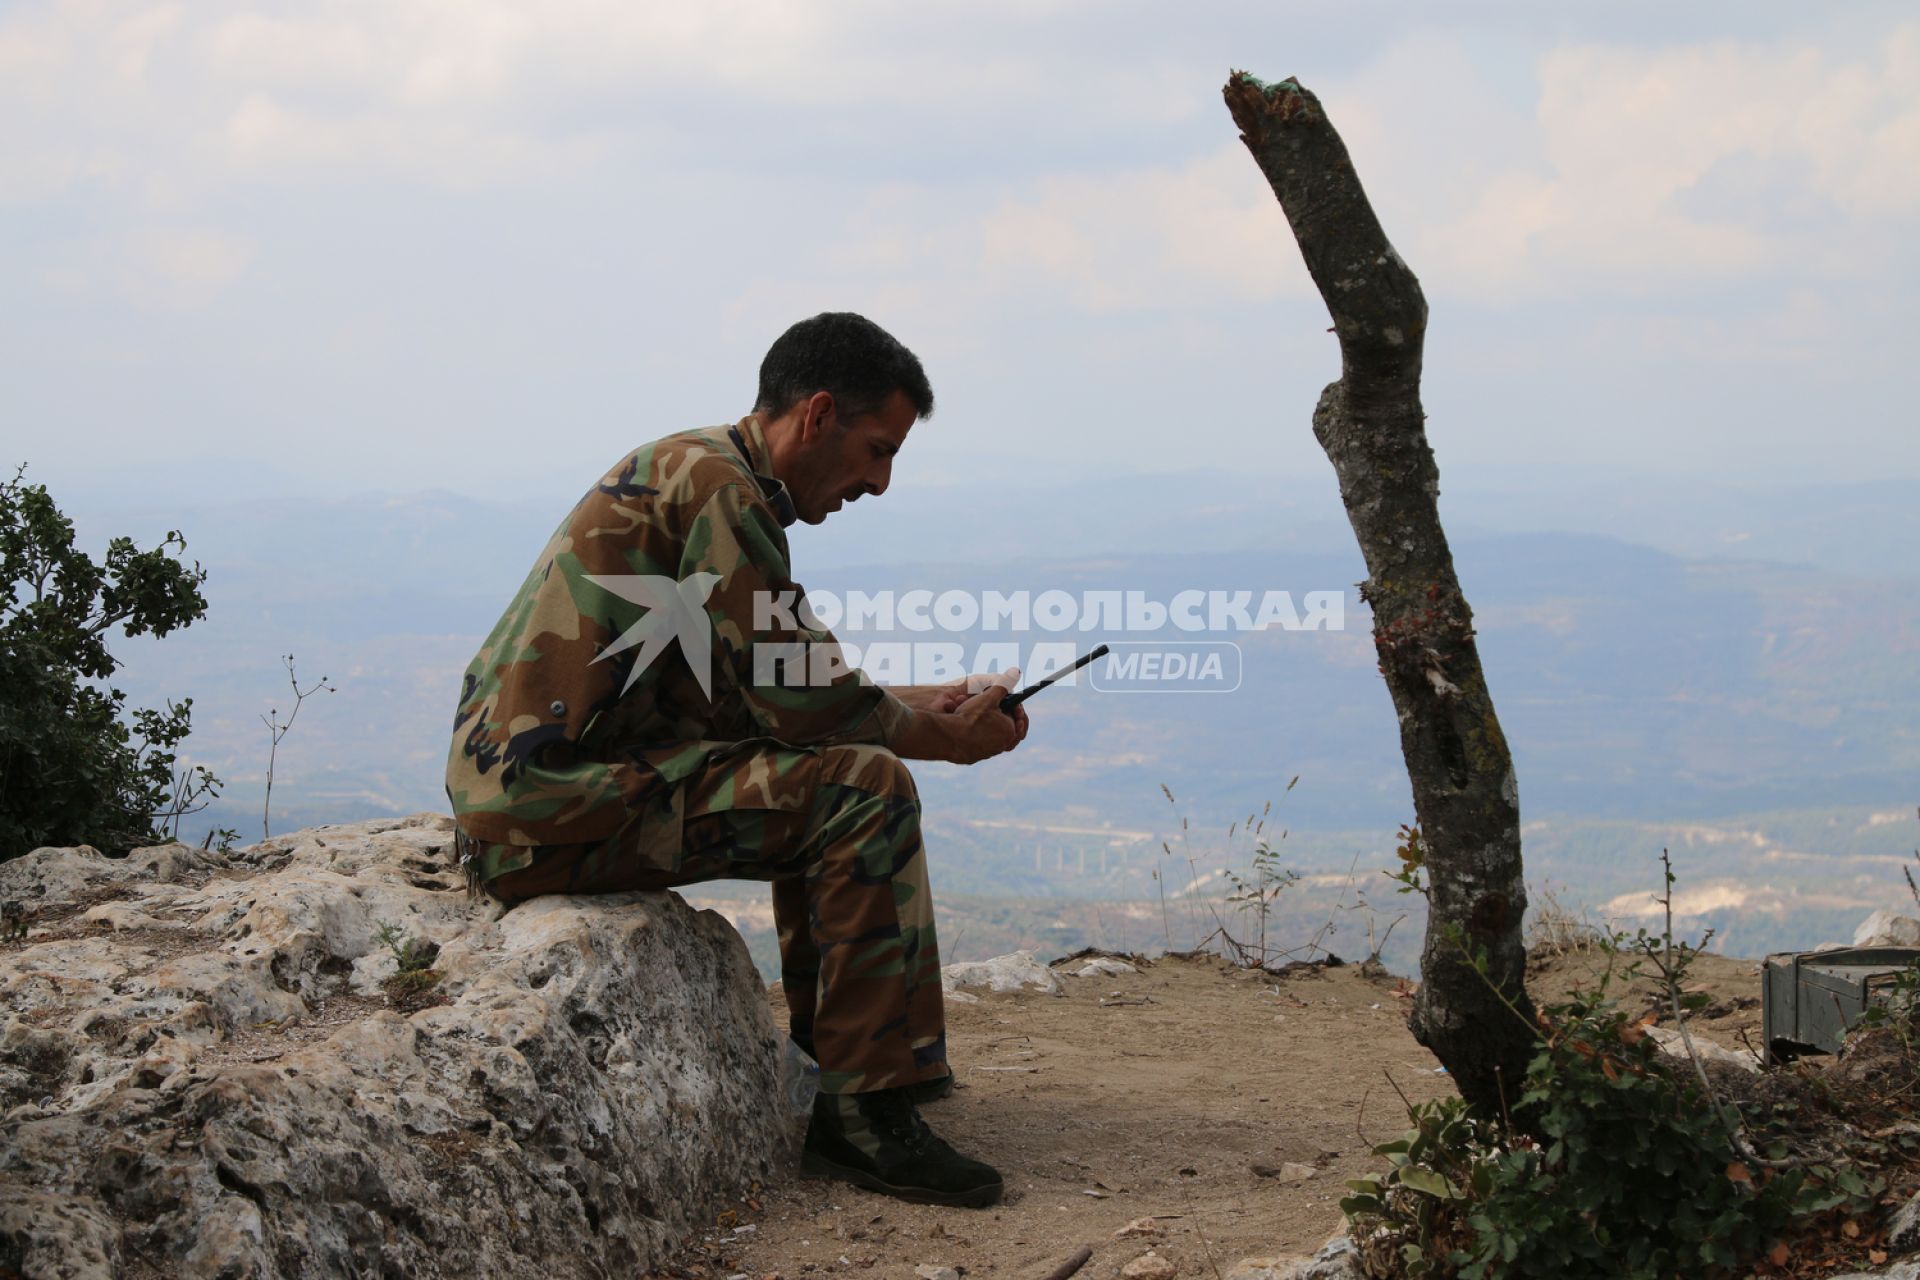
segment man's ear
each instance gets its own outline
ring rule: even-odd
[[[832,422],[837,409],[831,392],[819,391],[812,394],[802,405],[800,424],[802,442],[811,443],[825,433]]]

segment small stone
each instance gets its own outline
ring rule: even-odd
[[[1137,968],[1129,963],[1109,957],[1095,957],[1087,960],[1080,968],[1070,971],[1070,976],[1085,977],[1114,976],[1138,973]]]
[[[1315,1255],[1285,1275],[1285,1280],[1367,1280],[1360,1265],[1358,1253],[1351,1239],[1343,1234],[1335,1234]]]
[[[1256,1163],[1250,1166],[1251,1171],[1258,1177],[1276,1179],[1286,1183],[1298,1183],[1306,1181],[1317,1175],[1318,1171],[1317,1166],[1296,1162],[1285,1162],[1278,1166]]]
[[[1920,1194],[1911,1199],[1894,1215],[1887,1230],[1887,1245],[1892,1250],[1905,1253],[1920,1244]]]
[[[1267,1257],[1245,1259],[1237,1263],[1225,1273],[1223,1280],[1291,1280],[1292,1271],[1309,1260],[1300,1255],[1280,1255]]]
[[[1156,1253],[1149,1251],[1125,1265],[1120,1273],[1124,1280],[1173,1280],[1177,1275],[1177,1269],[1173,1264]]]
[[[942,990],[949,992],[963,988],[983,988],[992,992],[1012,992],[1030,988],[1052,995],[1064,995],[1064,988],[1058,975],[1049,967],[1040,963],[1031,951],[1023,950],[979,962],[949,964],[942,969]]]
[[[1841,1275],[1834,1275],[1828,1280],[1920,1280],[1920,1262],[1908,1261],[1896,1265],[1884,1271],[1868,1272],[1851,1272]]]
[[[953,1268],[948,1266],[932,1264],[922,1264],[915,1267],[915,1274],[923,1280],[961,1280],[959,1272]]]
[[[1114,1237],[1119,1239],[1141,1237],[1152,1237],[1161,1234],[1162,1229],[1151,1216],[1136,1218],[1113,1233]]]
[[[1718,1061],[1755,1073],[1761,1070],[1758,1058],[1751,1050],[1731,1050],[1711,1041],[1695,1031],[1690,1033],[1694,1050],[1702,1061]],[[1663,1054],[1676,1059],[1685,1060],[1688,1056],[1685,1039],[1677,1028],[1648,1027],[1648,1034],[1656,1043]]]

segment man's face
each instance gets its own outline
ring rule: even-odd
[[[882,494],[889,485],[893,460],[918,416],[906,393],[896,390],[876,413],[844,418],[831,402],[808,414],[801,431],[802,447],[786,483],[800,520],[814,525],[864,494]]]

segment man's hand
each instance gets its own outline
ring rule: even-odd
[[[938,712],[956,712],[970,699],[998,685],[1010,693],[1020,686],[1020,667],[1011,666],[996,676],[982,674],[956,679],[944,685],[926,685],[934,694],[927,702],[927,710]],[[1027,742],[1027,704],[1021,702],[1014,707],[1014,745]]]
[[[929,710],[947,712],[954,710],[967,697],[966,678],[941,684],[917,685],[887,685],[888,690],[910,709],[917,711]]]
[[[1011,668],[997,675],[975,675],[948,685],[930,687],[932,696],[907,700],[916,712],[907,730],[891,746],[902,758],[943,760],[970,765],[1010,750],[1025,738],[1029,726],[1024,707],[1014,707],[1011,716],[998,705],[1019,680],[1019,668]],[[927,693],[927,687],[914,692]]]

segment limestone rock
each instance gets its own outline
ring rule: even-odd
[[[1127,1263],[1119,1272],[1123,1280],[1174,1280],[1178,1273],[1173,1263],[1151,1251]]]
[[[1920,946],[1920,919],[1903,916],[1887,910],[1879,910],[1867,917],[1856,930],[1853,941],[1855,947],[1880,946],[1892,946],[1909,947]]]
[[[173,846],[109,860],[88,849],[44,849],[0,866],[0,900],[20,901],[33,916],[26,942],[0,943],[0,1116],[0,1261],[30,1276],[111,1277],[138,1263],[168,1276],[254,1278],[368,1275],[553,1277],[644,1273],[752,1178],[766,1176],[787,1133],[776,1082],[779,1039],[744,944],[720,915],[693,911],[672,893],[538,899],[508,912],[468,896],[450,853],[451,823],[426,815],[306,830],[224,856]],[[395,987],[396,956],[378,937],[386,923],[434,954],[435,978]]]
[[[1064,988],[1058,976],[1051,968],[1038,962],[1033,952],[1023,950],[984,961],[950,964],[942,969],[943,990],[975,988],[1002,993],[1031,988],[1050,995],[1064,995]]]
[[[1909,1252],[1920,1246],[1920,1194],[1916,1194],[1894,1214],[1887,1229],[1887,1245],[1892,1251]]]
[[[1310,1261],[1299,1254],[1283,1255],[1245,1259],[1233,1265],[1224,1275],[1223,1280],[1287,1280],[1297,1268]]]
[[[1069,971],[1069,976],[1078,977],[1093,977],[1135,974],[1139,971],[1134,965],[1111,957],[1099,956],[1087,959],[1079,968]]]
[[[1729,1049],[1705,1038],[1696,1030],[1690,1031],[1694,1050],[1703,1061],[1723,1062],[1755,1074],[1761,1070],[1759,1059],[1752,1051]],[[1663,1054],[1682,1061],[1688,1059],[1687,1048],[1680,1031],[1676,1028],[1654,1026],[1648,1029],[1648,1035],[1653,1038]]]
[[[1278,1280],[1366,1280],[1357,1249],[1350,1238],[1344,1234],[1337,1234],[1310,1258],[1297,1263],[1289,1270],[1280,1274]]]
[[[1920,1280],[1920,1262],[1906,1261],[1892,1266],[1882,1271],[1846,1273],[1832,1277],[1831,1280]]]

